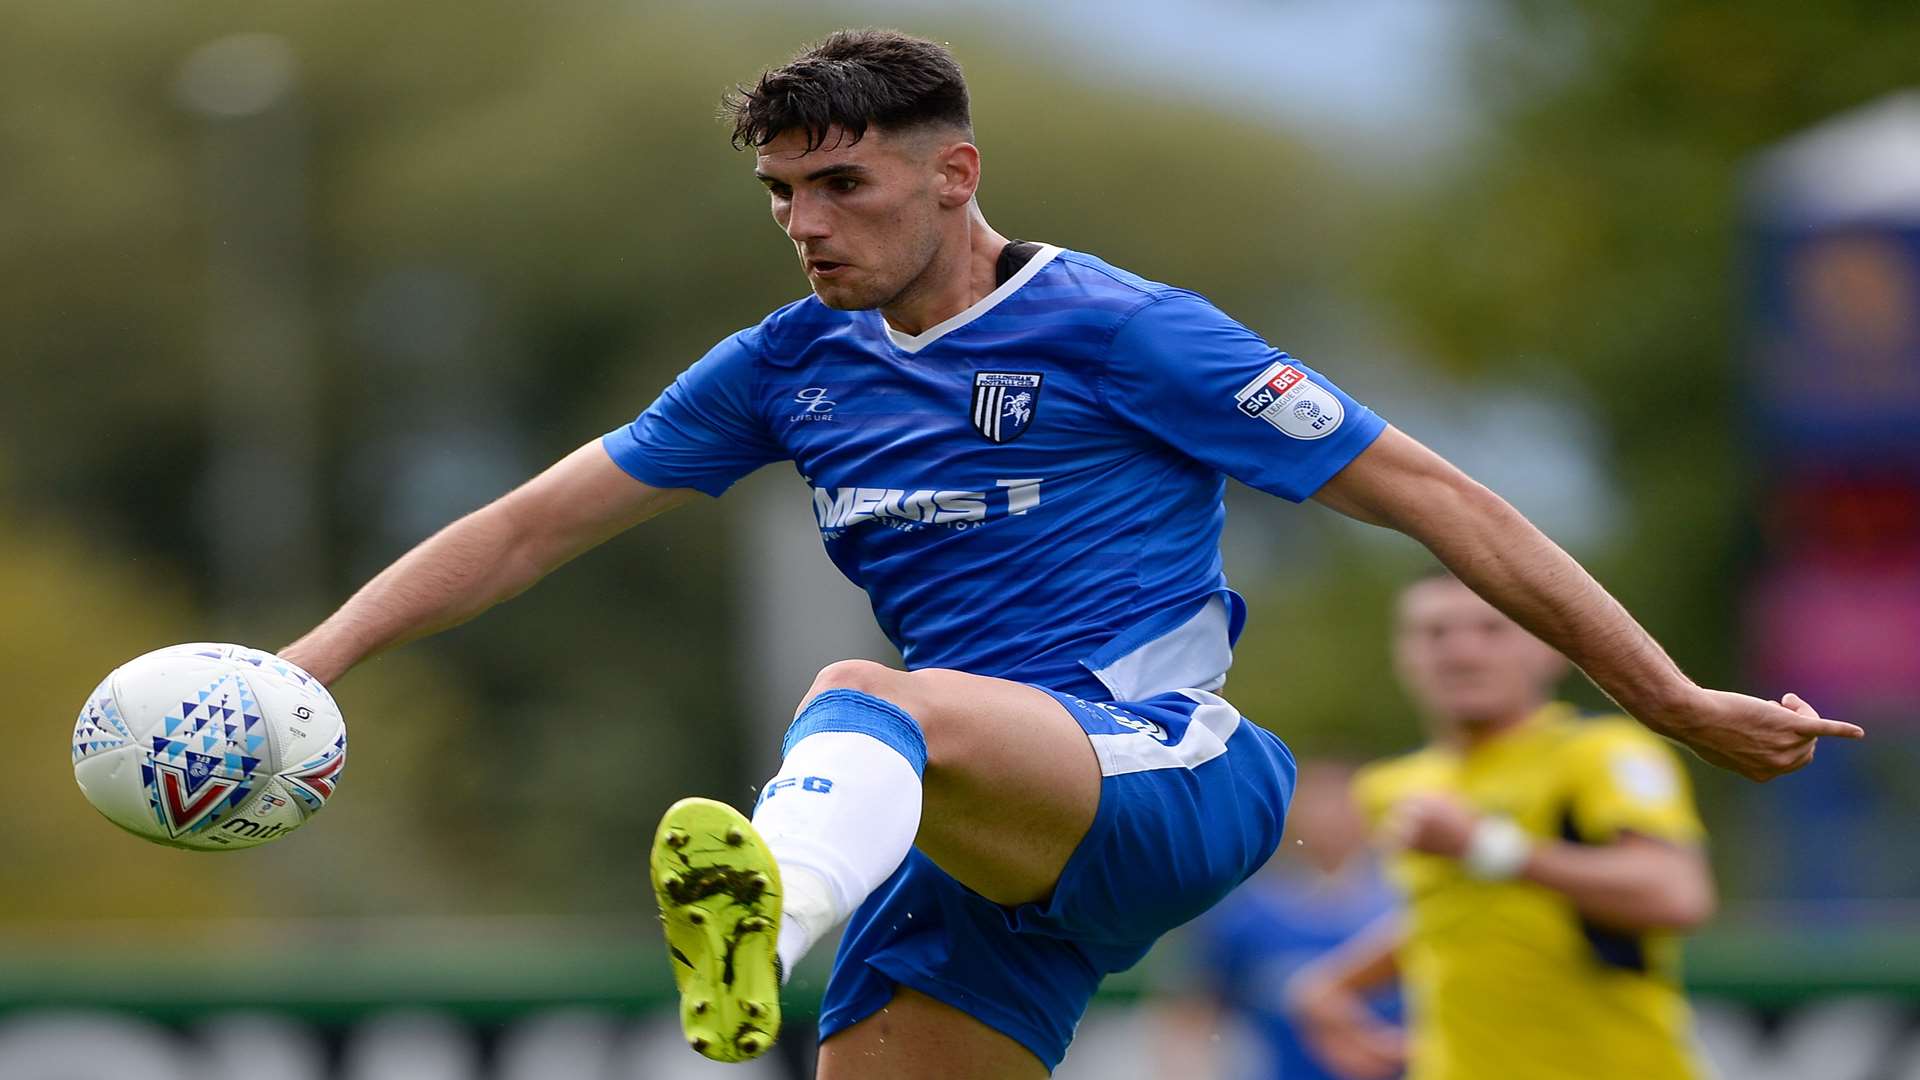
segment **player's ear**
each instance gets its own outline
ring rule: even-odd
[[[941,206],[950,209],[965,206],[973,199],[980,181],[980,157],[977,148],[971,142],[961,141],[944,145],[938,152],[934,163],[938,171],[936,190]]]

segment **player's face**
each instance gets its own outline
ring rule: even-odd
[[[926,274],[940,248],[941,170],[937,162],[946,143],[921,133],[896,133],[871,128],[855,143],[833,128],[822,146],[808,153],[804,133],[796,131],[780,135],[757,153],[756,174],[770,194],[772,216],[790,238],[816,295],[831,308],[851,310],[887,307],[907,292]]]
[[[1566,666],[1558,654],[1456,580],[1438,579],[1415,583],[1401,597],[1396,634],[1396,666],[1402,682],[1415,702],[1446,729],[1471,729],[1508,722],[1543,705]]]

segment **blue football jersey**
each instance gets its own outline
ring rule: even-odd
[[[735,480],[772,461],[791,460],[810,489],[814,513],[830,559],[870,597],[877,620],[910,668],[943,667],[1025,681],[1089,698],[1130,700],[1181,687],[1213,688],[1222,683],[1245,607],[1227,587],[1219,551],[1225,476],[1296,502],[1309,496],[1376,439],[1385,423],[1307,366],[1276,350],[1197,294],[1140,278],[1087,254],[1048,246],[981,302],[916,336],[893,330],[878,311],[832,310],[810,296],[727,338],[679,377],[637,420],[606,435],[602,444],[619,467],[646,484],[721,495]]]

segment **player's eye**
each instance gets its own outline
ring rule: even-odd
[[[842,176],[834,178],[828,181],[829,190],[843,194],[853,192],[859,185],[859,181],[851,177]]]

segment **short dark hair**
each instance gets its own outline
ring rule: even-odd
[[[738,86],[724,98],[723,116],[733,121],[732,144],[739,149],[763,147],[786,131],[803,130],[808,152],[822,147],[831,128],[839,127],[856,143],[870,127],[895,130],[926,126],[950,126],[971,133],[969,96],[960,66],[951,53],[941,44],[889,30],[840,30],[802,52],[784,66],[764,73],[753,86]]]

